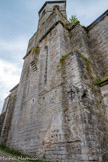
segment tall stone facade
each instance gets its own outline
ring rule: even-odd
[[[39,12],[39,22],[37,31],[30,40],[26,54],[24,58],[24,64],[19,85],[13,88],[10,95],[6,100],[0,120],[0,144],[28,155],[33,156],[44,161],[57,162],[87,162],[91,161],[104,162],[108,161],[108,114],[108,56],[108,10],[87,28],[81,26],[79,22],[75,23],[69,23],[66,17],[66,1],[48,1],[43,6]]]

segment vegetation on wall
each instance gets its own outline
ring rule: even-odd
[[[68,108],[66,108],[63,110],[64,112],[68,111]]]
[[[60,61],[62,65],[64,64],[66,57],[70,55],[71,53],[72,55],[72,50],[70,51],[65,55],[61,57]]]
[[[79,22],[77,17],[75,16],[77,15],[72,15],[70,19],[69,20],[70,23],[75,23]]]
[[[93,81],[94,77],[93,79],[91,67],[90,65],[90,62],[87,57],[85,57],[81,52],[80,55],[84,61],[85,62],[85,66],[91,80]]]
[[[43,162],[40,160],[32,160],[32,158],[28,156],[28,158],[27,156],[20,153],[14,150],[1,146],[0,145],[0,150],[13,156],[21,158],[25,158],[26,159],[27,158],[27,160],[24,161],[28,161],[37,162]],[[17,160],[15,161],[17,162]]]
[[[38,47],[33,47],[31,52],[34,53],[39,54],[40,52],[40,48]]]
[[[101,79],[97,78],[96,79],[96,80],[95,84],[98,85],[103,83],[104,82],[108,81],[108,76],[105,77]]]

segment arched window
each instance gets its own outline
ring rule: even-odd
[[[48,46],[46,46],[45,49],[46,56],[45,65],[45,75],[44,80],[45,84],[47,84],[47,80],[48,70]]]

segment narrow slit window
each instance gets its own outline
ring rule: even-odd
[[[46,58],[45,71],[45,84],[47,84],[48,71],[48,47],[46,47]]]
[[[34,73],[37,69],[36,64],[34,60],[30,63],[33,71]]]

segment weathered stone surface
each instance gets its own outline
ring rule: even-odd
[[[45,24],[39,26],[37,33],[33,36],[29,42],[28,49],[25,57],[24,58],[24,64],[18,89],[17,94],[16,101],[10,100],[7,109],[8,113],[12,109],[12,113],[3,119],[10,122],[10,126],[1,138],[1,143],[4,143],[8,147],[29,155],[34,156],[45,161],[73,162],[77,162],[81,161],[86,162],[92,161],[103,162],[107,161],[108,139],[108,128],[107,123],[108,119],[106,106],[107,102],[107,85],[100,87],[95,84],[96,80],[101,74],[103,69],[99,69],[98,59],[96,60],[93,54],[93,50],[99,47],[98,43],[93,47],[92,43],[93,31],[97,24],[89,31],[81,26],[79,23],[74,24],[70,24],[57,8],[53,12],[52,8],[54,4],[52,4],[51,10],[52,12],[48,19],[43,23]],[[102,31],[104,27],[103,23],[107,24],[107,14],[106,18],[101,21],[102,28],[99,21],[99,30]],[[104,68],[108,68],[104,59],[103,58]],[[60,2],[60,8],[65,6]],[[107,35],[107,31],[105,39],[108,43]],[[48,4],[44,6],[49,8]],[[95,32],[99,32],[97,28]],[[9,125],[5,124],[5,128]],[[106,45],[104,50],[107,50]],[[103,100],[102,93],[104,97]],[[2,126],[1,128],[3,133]]]
[[[1,137],[1,133],[3,125],[3,124],[5,117],[6,113],[5,112],[1,114],[0,117],[0,135]]]
[[[5,146],[6,146],[7,137],[10,129],[11,127],[11,121],[12,119],[15,106],[17,94],[18,85],[13,89],[12,89],[11,93],[5,101],[6,101],[3,108],[3,112],[1,116],[0,117],[0,122],[2,119],[2,129],[0,131],[0,145]]]
[[[45,22],[49,17],[51,13],[52,13],[55,8],[59,9],[64,16],[66,17],[66,1],[60,1],[62,2],[58,1],[60,2],[56,1],[52,1],[54,2],[48,1],[47,1],[40,10],[39,13],[39,21],[38,28],[40,28]]]
[[[17,162],[25,162],[25,161],[23,161],[24,160],[24,158],[20,158],[20,157],[13,156],[10,154],[9,153],[6,153],[0,150],[0,162],[16,162],[17,161]],[[20,161],[19,159],[21,159]],[[26,158],[26,159],[28,159]],[[22,160],[23,159],[23,160]]]
[[[108,76],[108,16],[106,16],[106,17],[92,28],[90,29],[88,33],[89,33],[91,44],[91,48],[96,64],[97,62],[98,72],[101,78],[106,77],[104,76]]]

